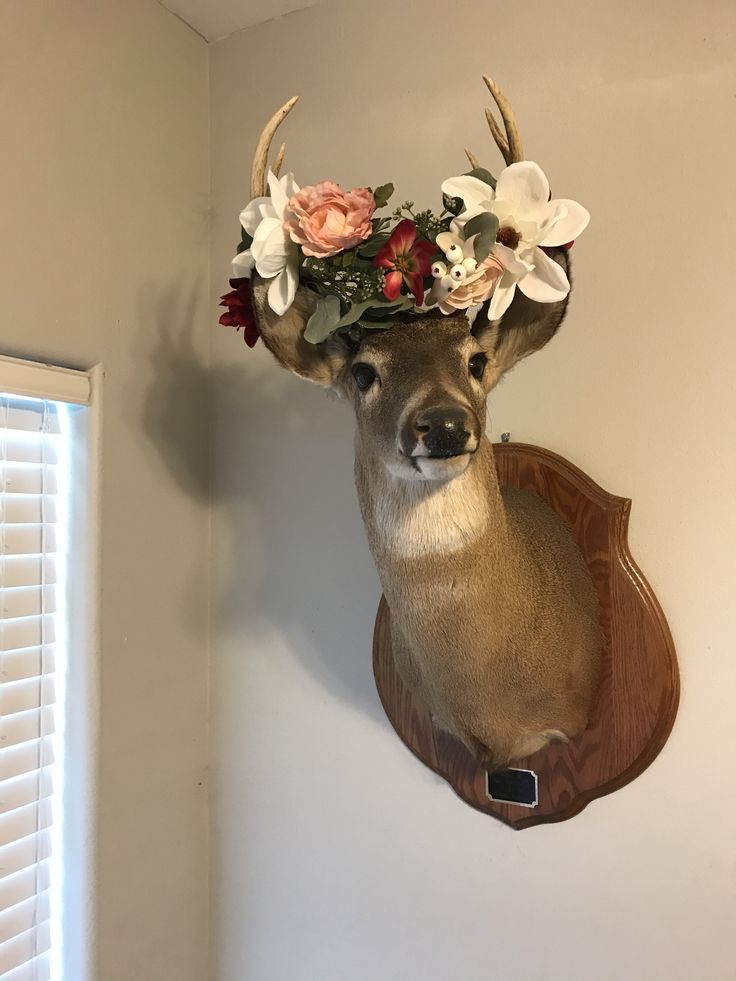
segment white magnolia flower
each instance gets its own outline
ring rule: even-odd
[[[546,176],[538,165],[530,161],[522,161],[508,166],[500,173],[495,190],[482,180],[471,176],[455,177],[444,182],[441,189],[446,196],[462,198],[465,207],[452,223],[452,231],[459,235],[469,220],[487,211],[498,218],[499,228],[492,252],[505,266],[505,271],[493,294],[489,310],[489,320],[498,319],[510,305],[517,286],[530,299],[540,302],[552,302],[563,299],[569,292],[570,286],[565,270],[542,251],[542,247],[562,246],[576,239],[588,224],[591,215],[577,202],[566,199],[549,200],[550,190]]]
[[[291,215],[288,209],[289,199],[300,190],[291,172],[279,179],[269,170],[268,179],[270,195],[253,199],[240,214],[240,220],[244,229],[253,239],[251,247],[237,255],[232,262],[233,278],[249,278],[254,267],[263,278],[272,280],[268,290],[268,304],[276,314],[283,315],[293,303],[299,279],[298,267],[300,251],[298,244],[292,241],[284,223]]]

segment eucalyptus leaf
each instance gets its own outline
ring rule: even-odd
[[[483,212],[469,220],[464,227],[463,233],[467,239],[472,236],[476,236],[473,243],[475,260],[479,263],[485,260],[490,253],[496,240],[499,224],[498,218],[490,212]]]
[[[392,316],[401,311],[414,306],[414,300],[410,297],[401,297],[394,301],[381,301],[374,297],[367,300],[351,304],[350,308],[340,319],[334,329],[340,329],[359,321],[363,322],[364,318],[379,319]]]
[[[482,212],[469,220],[464,226],[463,233],[466,239],[474,235],[487,234],[491,234],[495,237],[498,231],[499,223],[498,217],[490,212]]]
[[[490,254],[496,241],[495,236],[484,232],[478,235],[475,239],[473,244],[474,252],[474,257],[479,264],[483,262]]]
[[[388,301],[376,304],[375,299],[360,319],[361,324],[372,324],[377,326],[393,319],[397,313],[408,310],[413,309],[415,305],[413,297],[402,296],[395,301]]]
[[[310,343],[317,344],[325,340],[339,325],[341,307],[339,298],[332,294],[319,298],[314,312],[308,320],[304,333],[304,339]]]
[[[496,180],[490,172],[486,168],[478,167],[480,168],[475,168],[466,174],[466,176],[471,176],[489,185],[494,189],[496,188]]]
[[[381,208],[386,206],[394,192],[394,184],[389,182],[376,188],[373,194],[376,204],[376,208]]]

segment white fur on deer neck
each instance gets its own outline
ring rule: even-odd
[[[493,516],[503,523],[504,519],[500,496],[489,493],[488,478],[488,459],[491,455],[489,442],[484,437],[476,453],[462,473],[449,480],[408,480],[393,475],[380,462],[367,460],[356,440],[356,481],[363,517],[373,554],[407,559],[456,552],[471,545],[486,532]]]

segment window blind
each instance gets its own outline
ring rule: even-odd
[[[61,814],[59,732],[62,714],[56,711],[57,697],[63,684],[57,635],[62,629],[63,524],[66,453],[62,406],[54,401],[0,394],[0,977],[5,981],[50,981],[54,919],[61,912],[55,908],[59,830]]]

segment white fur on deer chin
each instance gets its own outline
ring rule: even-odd
[[[380,507],[375,512],[376,528],[382,547],[392,554],[405,558],[425,556],[432,553],[446,553],[461,550],[472,542],[486,530],[489,519],[487,502],[472,467],[468,470],[468,462],[472,457],[468,453],[462,472],[453,478],[408,480],[393,477],[390,490],[382,496]],[[445,463],[451,462],[423,458],[422,463]]]

